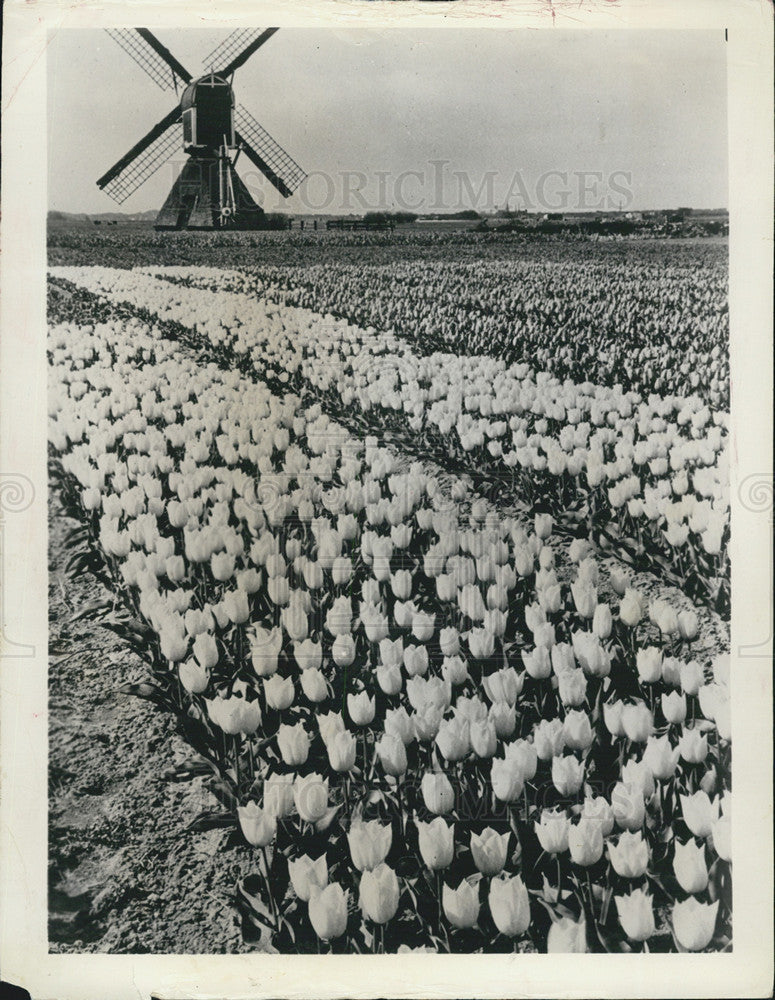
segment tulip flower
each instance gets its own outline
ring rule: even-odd
[[[629,785],[641,792],[644,799],[648,799],[654,794],[655,788],[654,776],[650,769],[646,760],[637,761],[631,758],[623,764],[620,775],[622,784]]]
[[[524,788],[524,774],[517,759],[494,759],[492,762],[490,779],[494,794],[499,801],[508,802],[515,802],[521,795]]]
[[[607,837],[612,832],[615,822],[613,812],[611,807],[607,800],[602,796],[587,796],[584,800],[581,813],[582,817],[596,820],[600,823],[603,837]]]
[[[385,694],[391,697],[396,695],[401,691],[403,684],[402,678],[400,670],[397,666],[386,666],[379,664],[376,671],[377,681],[380,688]]]
[[[391,577],[391,588],[395,597],[401,600],[406,600],[410,597],[412,589],[412,576],[409,570],[403,569],[395,572]]]
[[[350,597],[346,596],[342,596],[335,599],[331,607],[327,613],[325,623],[326,628],[334,637],[349,635],[352,624],[352,605]]]
[[[674,903],[672,914],[673,929],[678,943],[685,949],[692,952],[700,951],[707,947],[714,935],[719,903],[718,899],[711,904],[700,903],[694,896],[690,896],[686,901]]]
[[[432,614],[428,614],[418,611],[412,616],[412,634],[418,641],[425,642],[432,638],[435,626],[435,616]]]
[[[551,658],[553,670],[559,679],[565,673],[571,673],[576,670],[575,654],[571,645],[567,643],[558,643],[551,648]],[[584,685],[584,693],[586,690],[586,683],[582,673],[581,678]]]
[[[591,746],[593,741],[593,735],[589,718],[583,711],[573,711],[567,712],[563,725],[566,747],[572,750],[584,750]]]
[[[419,847],[422,859],[426,866],[434,872],[448,867],[451,863],[454,855],[454,827],[448,825],[440,815],[429,823],[417,822],[417,827],[419,839]]]
[[[375,713],[375,702],[366,691],[362,691],[356,695],[348,694],[347,699],[347,704],[348,712],[353,723],[358,726],[367,726],[373,721]]]
[[[293,792],[294,802],[297,811],[303,820],[310,823],[316,823],[323,819],[328,810],[328,780],[324,780],[314,772],[304,777],[296,776],[293,785]]]
[[[483,628],[473,628],[469,634],[468,639],[469,649],[472,657],[479,660],[486,659],[492,656],[495,646],[495,638],[492,633]]]
[[[680,682],[682,691],[688,695],[696,696],[704,680],[704,676],[702,668],[695,660],[688,663],[682,663],[680,669]]]
[[[444,680],[454,687],[464,683],[468,676],[468,670],[465,661],[457,654],[452,656],[445,656],[442,662],[441,670]]]
[[[478,888],[463,879],[455,891],[444,883],[442,893],[442,901],[444,913],[452,926],[458,929],[465,929],[474,926],[478,918],[480,908],[478,894]]]
[[[293,787],[293,774],[278,775],[274,774],[264,782],[264,807],[267,812],[272,814],[278,819],[284,818],[290,814],[294,806]]]
[[[536,834],[543,850],[549,854],[559,854],[569,849],[570,821],[564,811],[544,809],[541,814],[540,822],[534,824]]]
[[[582,916],[578,922],[570,917],[562,917],[553,921],[549,930],[547,942],[547,953],[584,953],[588,952],[586,934],[586,922]]]
[[[682,759],[688,763],[694,764],[703,762],[707,756],[708,752],[708,746],[707,735],[701,734],[699,730],[685,728],[679,740],[678,747],[679,753]]]
[[[302,721],[294,725],[281,725],[278,730],[277,739],[278,746],[284,763],[289,766],[296,767],[304,764],[308,758],[309,750],[309,739]]]
[[[533,637],[536,647],[544,647],[551,650],[555,643],[555,629],[553,624],[547,622],[537,627],[533,633]]]
[[[636,664],[639,678],[641,682],[649,684],[654,683],[661,679],[662,654],[661,650],[655,647],[645,647],[637,651]]]
[[[296,895],[302,902],[308,902],[313,888],[320,890],[324,889],[328,883],[328,871],[326,858],[325,854],[313,861],[308,855],[304,855],[294,861],[289,860],[288,867],[291,884]]]
[[[504,745],[504,753],[506,760],[513,761],[517,765],[524,780],[531,781],[535,776],[537,768],[538,756],[535,748],[532,743],[524,739],[520,739],[512,743]]]
[[[586,817],[582,817],[577,824],[570,826],[568,837],[568,844],[572,861],[577,864],[586,867],[596,863],[602,855],[604,846],[603,841],[602,825],[599,820]]]
[[[642,761],[648,768],[655,779],[663,781],[672,777],[675,771],[680,751],[671,747],[668,735],[666,735],[660,738],[650,737],[644,751]]]
[[[625,735],[633,742],[645,743],[653,731],[653,717],[646,705],[642,701],[635,704],[627,704],[623,707],[621,715],[621,725]]]
[[[683,723],[685,719],[687,710],[686,696],[675,691],[661,695],[661,705],[663,714],[667,722],[674,725],[679,725]]]
[[[612,617],[610,609],[607,604],[599,604],[596,608],[593,616],[592,629],[595,636],[600,640],[605,640],[609,638],[612,630]]]
[[[643,793],[640,787],[620,782],[615,785],[611,797],[611,803],[616,823],[620,828],[634,832],[642,828],[645,817],[645,805]]]
[[[449,626],[442,629],[439,638],[439,643],[442,654],[446,657],[458,655],[460,651],[459,638],[459,632],[453,627]]]
[[[270,631],[255,626],[251,640],[251,659],[254,670],[258,677],[267,678],[276,673],[278,666],[278,658],[283,642],[281,629],[277,628]]]
[[[510,833],[507,829],[502,835],[488,827],[479,835],[471,833],[470,847],[474,862],[477,868],[483,875],[492,876],[499,874],[503,870],[506,860]]]
[[[178,670],[181,683],[186,690],[193,694],[200,694],[206,690],[209,682],[209,672],[192,659],[180,664]]]
[[[731,816],[723,812],[719,819],[712,823],[711,830],[713,847],[717,855],[725,862],[731,862],[732,858],[731,825]]]
[[[302,672],[309,670],[319,670],[322,664],[322,645],[310,639],[306,639],[303,641],[294,643],[294,657]]]
[[[328,741],[327,748],[329,763],[333,770],[339,773],[345,773],[351,771],[355,764],[357,747],[356,740],[353,734],[349,732],[339,732]]]
[[[386,774],[395,777],[399,777],[405,773],[408,765],[406,751],[403,740],[399,737],[385,732],[376,745],[376,751],[381,765]]]
[[[347,925],[347,900],[346,895],[339,884],[334,883],[318,891],[312,888],[308,906],[310,921],[318,937],[325,941],[330,941],[340,936],[345,932]]]
[[[683,844],[676,840],[673,868],[677,880],[686,893],[696,894],[703,891],[708,883],[708,872],[705,857],[704,845],[697,846],[694,841],[690,840]]]
[[[710,835],[713,823],[719,818],[719,798],[711,800],[705,791],[700,790],[691,795],[680,795],[683,819],[689,829],[694,836],[702,839]]]
[[[458,717],[442,721],[435,739],[439,751],[448,762],[453,763],[463,759],[467,755],[471,748],[469,728],[469,721],[463,718]]]
[[[524,675],[520,678],[513,668],[504,668],[488,676],[483,677],[482,681],[485,692],[490,701],[494,703],[499,701],[514,705],[524,682]]]
[[[386,734],[399,738],[406,747],[415,739],[415,733],[413,724],[411,719],[403,706],[398,707],[400,708],[387,711],[384,723],[384,730]]]
[[[359,892],[359,901],[363,916],[378,924],[387,923],[396,913],[398,906],[400,892],[397,878],[395,872],[383,862],[372,870],[365,870],[361,878]]]
[[[616,700],[616,701],[607,702],[603,704],[603,716],[605,725],[611,735],[615,738],[625,735],[622,723],[622,717],[625,706],[624,702]]]
[[[240,806],[236,809],[241,830],[248,843],[255,847],[264,847],[274,840],[276,829],[276,815],[265,808],[261,809],[256,802],[252,801],[245,806]]]
[[[559,793],[564,796],[571,796],[576,794],[581,787],[584,777],[584,763],[573,756],[553,757],[551,771],[553,784]]]
[[[210,670],[218,664],[220,657],[215,638],[207,632],[197,635],[193,645],[193,652],[196,659],[200,666],[206,670]]]
[[[384,638],[379,642],[380,659],[381,663],[387,667],[395,666],[400,668],[403,662],[403,640],[399,638],[395,640]]]
[[[518,937],[525,933],[530,925],[531,917],[528,892],[520,876],[518,875],[510,878],[492,878],[490,884],[488,902],[493,921],[499,932],[508,937]]]
[[[537,757],[545,762],[560,755],[565,747],[565,731],[563,723],[560,719],[544,720],[538,722],[534,730],[533,739]]]
[[[609,843],[607,848],[610,861],[616,873],[623,877],[630,878],[639,878],[646,872],[649,862],[649,852],[647,843],[643,838],[642,832],[639,830],[634,833],[625,830],[620,836],[616,845]]]
[[[454,790],[446,774],[442,772],[426,772],[421,781],[421,791],[424,803],[429,812],[439,815],[447,814],[453,809],[455,799]]]
[[[549,677],[552,669],[550,655],[548,649],[544,646],[537,646],[533,651],[522,651],[522,656],[523,664],[528,675],[536,680],[541,680]]]
[[[327,745],[333,736],[346,729],[342,715],[338,713],[330,712],[326,714],[318,713],[317,716],[318,727],[323,742]]]
[[[589,619],[593,618],[597,605],[597,588],[591,584],[583,580],[576,580],[571,586],[571,590],[575,606],[578,613],[582,618]]]
[[[482,621],[485,615],[485,607],[479,587],[474,584],[466,584],[458,594],[458,605],[462,614],[475,621]]]
[[[424,743],[435,740],[440,728],[444,710],[443,708],[432,703],[422,704],[422,707],[412,714],[411,719],[417,740]]]
[[[404,651],[403,660],[408,677],[423,676],[427,673],[429,663],[427,647],[422,646],[408,645]]]
[[[293,702],[295,696],[293,678],[282,678],[278,673],[267,679],[263,680],[264,695],[268,706],[278,711],[286,710]]]
[[[699,621],[696,612],[692,610],[686,610],[678,613],[677,618],[678,630],[681,637],[684,641],[691,641],[696,638],[699,630]]]
[[[620,620],[628,627],[633,628],[640,622],[643,612],[640,597],[635,590],[628,588],[620,602],[619,607],[619,614]]]
[[[652,899],[642,888],[635,888],[626,896],[616,896],[615,899],[620,922],[623,930],[629,939],[638,942],[646,941],[655,933],[655,926]]]
[[[324,675],[320,670],[314,669],[307,669],[302,671],[300,681],[303,692],[306,698],[311,702],[315,704],[322,702],[328,697],[328,689]]]
[[[374,869],[384,861],[391,848],[392,840],[392,828],[388,826],[383,826],[377,820],[367,822],[357,821],[352,824],[347,836],[351,856],[354,866],[361,872]]]
[[[472,722],[469,727],[470,740],[472,749],[477,756],[484,759],[492,757],[496,751],[497,745],[497,737],[495,726],[488,720]]]
[[[337,666],[344,667],[350,666],[354,662],[356,650],[355,642],[352,636],[348,634],[346,635],[337,635],[333,643],[331,651],[332,656]]]

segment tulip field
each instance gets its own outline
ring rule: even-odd
[[[105,684],[146,699],[173,719],[192,751],[175,778],[204,778],[211,800],[189,829],[227,829],[253,852],[254,872],[234,887],[234,911],[262,950],[286,953],[723,951],[731,949],[731,734],[729,696],[729,396],[725,268],[715,253],[684,248],[661,267],[658,247],[625,264],[598,254],[587,267],[578,246],[566,263],[536,258],[405,259],[326,262],[324,237],[312,264],[234,266],[51,266],[49,274],[49,476],[66,514],[78,523],[68,536],[68,572],[96,576],[112,598],[94,614],[143,659],[146,681],[106,676]]]

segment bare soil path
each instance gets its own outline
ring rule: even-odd
[[[233,844],[227,831],[189,832],[184,827],[202,809],[218,805],[198,780],[175,784],[162,777],[170,767],[193,756],[169,719],[144,701],[117,693],[122,682],[144,680],[145,670],[139,659],[98,622],[71,621],[77,610],[104,594],[102,586],[89,576],[68,581],[62,572],[67,555],[61,541],[75,522],[63,517],[55,494],[51,494],[49,514],[49,753],[49,947],[51,952],[176,953],[234,953],[255,950],[243,942],[237,912],[230,903],[237,880],[256,870],[250,848]]]

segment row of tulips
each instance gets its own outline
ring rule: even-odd
[[[700,621],[687,603],[645,602],[624,575],[605,580],[586,542],[570,546],[571,577],[557,564],[551,516],[538,514],[530,531],[457,484],[449,496],[429,473],[369,440],[357,441],[315,407],[192,357],[138,321],[84,327],[68,324],[50,330],[52,456],[71,510],[80,516],[114,590],[140,622],[154,680],[143,691],[177,714],[186,735],[216,773],[211,786],[258,855],[256,880],[240,886],[239,903],[273,948],[487,950],[529,946],[554,950],[629,950],[650,940],[665,948],[727,947],[729,937],[729,742],[727,658],[716,657],[711,678],[692,656]]]
[[[642,394],[699,394],[713,409],[729,408],[728,326],[725,246],[687,248],[661,243],[656,253],[649,247],[617,253],[611,248],[536,244],[495,260],[484,257],[364,264],[325,262],[295,266],[251,265],[246,272],[210,273],[211,287],[246,292],[274,301],[339,316],[361,326],[385,332],[399,331],[424,353],[440,350],[468,355],[492,354],[509,363],[527,360],[537,369],[550,372],[560,380],[617,382]]]
[[[422,445],[457,468],[490,469],[500,489],[508,479],[513,492],[567,517],[570,507],[593,535],[602,530],[605,543],[648,561],[724,612],[728,606],[728,490],[726,418],[702,405],[697,397],[642,398],[600,385],[561,383],[544,373],[535,374],[524,364],[509,366],[490,357],[458,357],[444,353],[418,358],[404,340],[378,335],[304,310],[279,307],[234,293],[179,288],[139,272],[61,269],[56,272],[116,302],[127,302],[195,332],[209,347],[228,352],[243,366],[280,387],[289,383],[323,401],[330,412],[366,415],[376,431],[390,424],[408,447]]]

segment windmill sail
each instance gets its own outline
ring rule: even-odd
[[[236,136],[237,142],[243,147],[245,153],[285,198],[289,197],[299,186],[307,175],[291,156],[284,150],[241,104],[235,111],[235,123],[238,130]]]
[[[175,108],[177,119],[160,130],[160,123],[131,151],[98,181],[98,186],[120,205],[128,198],[180,148],[182,140],[182,126],[179,120],[179,109]]]
[[[106,29],[107,33],[162,90],[176,89],[176,75],[182,82],[188,83],[192,77],[162,43],[148,30],[139,28],[134,29],[122,28],[120,29]]]
[[[247,61],[252,54],[275,34],[278,28],[266,29],[239,29],[234,31],[205,58],[204,63],[207,67],[223,66],[218,75],[227,77]]]

